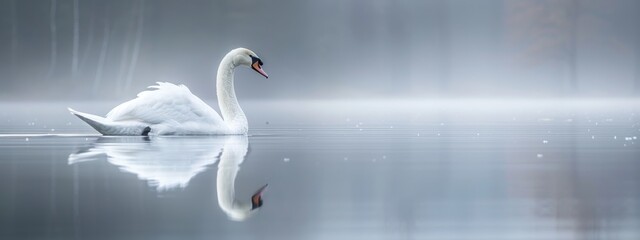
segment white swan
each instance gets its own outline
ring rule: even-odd
[[[268,79],[268,75],[262,69],[263,62],[253,51],[243,48],[237,48],[225,55],[218,68],[216,84],[218,103],[221,111],[222,117],[214,110],[198,97],[192,94],[186,86],[159,82],[154,86],[149,86],[154,89],[138,93],[137,98],[121,104],[110,111],[105,118],[91,114],[79,112],[69,108],[69,111],[87,123],[103,135],[201,135],[246,134],[248,130],[248,123],[245,115],[238,103],[234,88],[234,71],[237,66],[248,66]]]
[[[92,147],[70,154],[68,158],[69,165],[92,161],[106,158],[109,163],[115,165],[123,172],[135,174],[139,179],[143,180],[160,192],[178,188],[185,188],[193,177],[207,169],[219,159],[216,184],[218,205],[231,220],[238,221],[245,220],[256,212],[262,205],[262,194],[267,185],[262,187],[252,195],[249,202],[240,201],[236,199],[235,188],[235,179],[248,151],[248,138],[244,136],[216,136],[214,137],[182,137],[178,138],[164,137],[143,138],[139,137],[124,137],[120,138],[102,137],[97,140]]]

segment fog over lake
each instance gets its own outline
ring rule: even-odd
[[[493,239],[640,239],[640,27],[640,0],[380,0],[272,1],[238,0],[208,1],[132,0],[0,0],[0,239]],[[111,109],[134,98],[156,82],[169,82],[188,86],[150,90],[118,115],[104,118]],[[226,58],[218,86],[215,81],[218,67],[226,53],[241,46],[251,49]],[[103,136],[96,129],[109,133],[130,133],[134,136]],[[223,135],[196,135],[210,132],[247,134]],[[73,116],[68,108],[93,115]]]

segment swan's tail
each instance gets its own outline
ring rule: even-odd
[[[149,135],[150,127],[138,122],[131,122],[113,121],[103,117],[98,116],[91,114],[81,112],[68,108],[71,114],[76,116],[88,124],[103,135]]]
[[[100,156],[105,155],[105,152],[100,150],[96,150],[92,148],[87,150],[74,153],[70,154],[68,158],[68,164],[70,165],[78,163],[92,161],[98,159]]]

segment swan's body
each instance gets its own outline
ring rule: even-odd
[[[234,69],[239,66],[249,66],[264,76],[268,77],[261,68],[262,62],[253,51],[242,48],[231,50],[222,60],[218,69],[216,83],[218,102],[221,111],[222,117],[206,103],[192,93],[186,86],[158,82],[156,86],[151,86],[152,90],[144,91],[138,94],[137,98],[121,104],[113,109],[107,114],[106,118],[86,113],[79,112],[69,108],[69,111],[87,123],[99,132],[105,135],[209,135],[234,134],[246,134],[248,130],[248,124],[246,116],[240,107],[235,94],[234,83]]]

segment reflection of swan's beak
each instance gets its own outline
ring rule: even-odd
[[[263,193],[266,189],[268,185],[267,183],[266,185],[265,185],[256,191],[256,193],[252,195],[251,200],[252,206],[252,210],[253,210],[262,206],[263,202],[262,199],[262,195]]]

